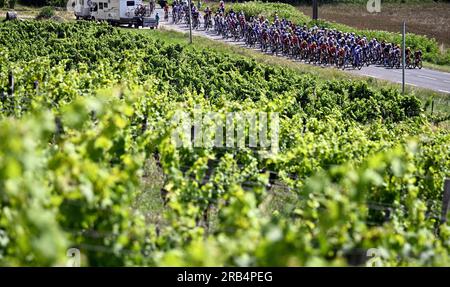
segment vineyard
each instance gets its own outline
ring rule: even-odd
[[[383,266],[441,266],[450,264],[450,228],[440,219],[444,178],[450,175],[450,132],[442,122],[448,121],[448,115],[426,115],[422,102],[413,94],[402,95],[397,89],[372,87],[363,81],[322,79],[314,75],[272,65],[263,64],[246,57],[211,49],[189,48],[179,44],[165,42],[150,33],[137,33],[92,22],[56,23],[45,20],[0,23],[0,266],[45,266],[66,265],[68,248],[80,249],[83,266],[328,266],[365,265],[367,249],[379,249]],[[268,154],[254,148],[177,147],[171,138],[178,125],[171,120],[179,110],[192,115],[200,109],[202,113],[255,112],[277,113],[279,117],[278,153]]]

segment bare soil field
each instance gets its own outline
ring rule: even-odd
[[[401,32],[401,24],[403,20],[407,20],[407,31],[417,34],[430,36],[436,38],[438,42],[445,45],[445,47],[450,47],[450,3],[424,3],[422,4],[382,4],[380,13],[369,13],[366,8],[366,5],[356,4],[324,4],[319,7],[319,18],[345,24],[357,28],[383,30],[394,32]],[[304,13],[308,15],[312,15],[312,6],[301,5],[297,7]]]

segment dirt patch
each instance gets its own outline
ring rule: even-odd
[[[421,35],[425,35],[436,38],[439,43],[444,45],[450,48],[450,3],[425,3],[423,4],[382,4],[381,12],[372,14],[367,11],[366,5],[356,4],[324,4],[319,7],[319,18],[344,24],[361,29],[367,29],[384,30],[394,32],[400,32],[403,20],[407,20],[407,31]],[[312,15],[312,6],[301,5],[297,7],[307,15]]]

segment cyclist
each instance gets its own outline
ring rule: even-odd
[[[164,6],[164,18],[166,21],[169,17],[169,6],[167,2],[166,2]]]
[[[400,65],[401,57],[401,50],[400,45],[397,45],[394,50],[394,55],[395,63],[398,67]]]
[[[387,45],[386,43],[383,49],[383,53],[384,65],[386,66],[388,63],[390,55],[391,49],[391,45],[389,42]]]
[[[340,65],[344,66],[345,64],[346,54],[346,50],[345,45],[341,45],[338,51],[338,54]]]
[[[156,6],[155,0],[150,0],[149,3],[149,12],[151,16],[154,11]]]
[[[415,66],[416,66],[420,68],[421,68],[422,62],[422,52],[420,49],[416,51],[414,55],[415,59]]]
[[[329,55],[329,60],[330,64],[334,64],[336,56],[336,47],[332,41],[331,44],[330,43],[328,51]]]
[[[353,48],[353,58],[354,62],[353,63],[354,67],[359,67],[361,60],[361,55],[362,49],[360,45],[356,45],[356,43]]]
[[[212,25],[211,21],[212,23],[212,12],[208,5],[204,11],[204,16],[205,30],[207,30]]]
[[[192,9],[193,26],[194,30],[196,28],[198,28],[199,20],[199,14],[200,16],[199,12],[195,6],[193,6]]]
[[[310,48],[310,54],[311,56],[315,56],[315,55],[317,48],[317,43],[318,42],[314,41],[310,44],[309,50]]]
[[[411,61],[411,57],[412,55],[410,47],[407,47],[405,51],[405,60],[407,68],[409,65],[410,67]]]
[[[319,44],[320,54],[320,60],[323,61],[326,56],[328,48],[328,46],[325,39],[323,37],[320,41],[319,39],[320,46]]]
[[[219,12],[223,14],[225,13],[225,6],[224,1],[220,1],[219,8]]]

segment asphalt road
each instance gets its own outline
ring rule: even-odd
[[[450,73],[447,73],[428,69],[424,68],[420,70],[418,69],[409,69],[405,70],[405,83],[412,86],[430,89],[444,93],[450,94]],[[349,70],[349,72],[354,73],[361,75],[366,76],[382,79],[401,84],[402,82],[402,69],[387,69],[383,67],[371,66],[367,67],[364,67],[360,70]]]
[[[406,84],[411,86],[429,89],[443,93],[450,94],[450,73],[442,72],[424,68],[422,69],[407,69],[405,72],[405,80]],[[346,69],[345,71],[351,73],[385,80],[401,84],[402,82],[402,69],[389,69],[378,66],[372,66],[366,67],[365,65],[361,70],[353,69]],[[171,15],[168,21],[164,21],[163,18],[164,13],[162,9],[156,9],[161,18],[160,25],[166,29],[182,32],[189,32],[189,27],[185,24],[180,24],[176,25],[172,23]],[[232,40],[224,40],[221,36],[217,36],[212,30],[207,32],[201,29],[193,31],[193,35],[200,36],[234,45],[245,46],[242,42],[236,42]]]

